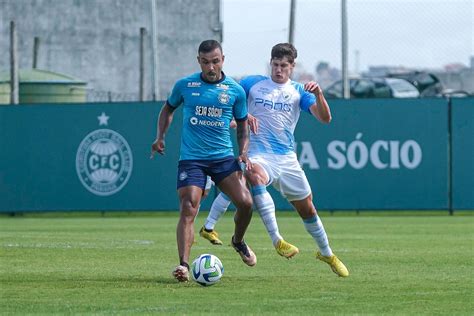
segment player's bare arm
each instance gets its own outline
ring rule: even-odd
[[[239,155],[237,159],[238,159],[239,163],[244,163],[246,166],[246,170],[250,170],[252,166],[250,160],[248,159],[247,152],[248,154],[249,141],[248,120],[244,120],[242,121],[237,121],[237,140],[239,148]]]
[[[248,114],[248,123],[250,127],[250,131],[254,134],[257,134],[258,132],[258,126],[259,128],[258,120],[257,118],[250,114]]]
[[[153,159],[155,153],[160,153],[158,154],[164,155],[165,151],[165,135],[172,121],[175,108],[172,107],[166,102],[163,106],[160,112],[157,122],[157,134],[156,138],[151,147],[151,154],[150,159]]]
[[[314,82],[315,81],[310,81],[303,86],[305,90],[314,94],[316,98],[316,103],[311,106],[310,109],[311,113],[322,123],[329,123],[332,118],[329,106],[325,98],[321,88],[318,83]]]
[[[237,124],[235,120],[236,119],[232,119],[229,126],[231,127],[229,128],[235,129],[237,128]]]
[[[250,129],[251,132],[255,134],[259,133],[258,132],[258,119],[253,116],[249,114],[248,115],[248,122]],[[237,128],[237,124],[234,118],[230,123],[230,128],[236,129]]]

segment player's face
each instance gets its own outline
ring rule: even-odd
[[[224,60],[224,56],[219,48],[217,48],[212,51],[207,53],[199,53],[197,59],[202,71],[202,75],[205,80],[210,82],[214,82],[219,81],[222,77],[222,69]]]
[[[271,63],[271,76],[273,81],[281,84],[286,83],[289,79],[293,71],[295,63],[290,63],[287,58],[288,57],[284,57],[280,59],[275,58],[271,60],[270,65]]]

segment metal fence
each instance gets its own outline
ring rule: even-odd
[[[139,100],[139,94],[137,93],[116,92],[112,91],[104,91],[92,89],[87,89],[86,94],[87,92],[87,102],[101,102],[99,103],[108,102],[130,102]],[[145,96],[145,100],[155,100],[155,97],[150,93]]]
[[[446,88],[463,89],[474,94],[473,7],[473,0],[455,0],[451,1],[433,0],[347,0],[348,56],[349,76],[371,75],[414,70],[422,70],[435,73],[442,77]],[[242,76],[251,73],[267,73],[271,47],[276,43],[288,40],[289,34],[290,0],[259,1],[243,0],[222,0],[224,28],[224,48],[228,56],[226,62],[227,72],[232,75]],[[341,0],[295,0],[295,16],[294,43],[299,53],[297,68],[294,75],[295,79],[303,81],[317,79],[324,87],[341,77]],[[238,14],[245,8],[246,15]]]

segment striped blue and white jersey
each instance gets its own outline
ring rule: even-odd
[[[241,86],[231,78],[224,75],[220,81],[215,83],[210,83],[203,80],[199,72],[177,81],[167,101],[169,105],[175,108],[183,104],[183,121],[180,154],[180,160],[214,160],[234,155],[229,126],[233,116],[238,121],[247,119],[247,106],[245,93]]]
[[[283,155],[295,151],[294,131],[302,110],[310,113],[309,107],[317,102],[314,94],[305,91],[303,84],[290,80],[284,84],[275,83],[271,78],[264,76],[249,76],[241,80],[240,84],[244,89],[247,96],[248,108],[249,113],[258,119],[259,127],[259,131],[257,135],[250,133],[250,139],[249,154],[264,153],[270,153]]]

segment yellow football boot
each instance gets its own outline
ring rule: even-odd
[[[276,246],[275,247],[276,250],[279,255],[284,257],[288,259],[292,258],[294,256],[299,253],[299,249],[295,246],[289,243],[282,239],[278,241]]]
[[[341,277],[347,277],[349,276],[349,272],[345,265],[338,259],[336,255],[333,254],[332,256],[328,257],[324,256],[318,251],[316,255],[316,258],[330,265],[331,268],[334,273]]]
[[[211,242],[212,244],[217,245],[222,245],[222,241],[219,239],[218,234],[215,230],[213,230],[210,232],[206,231],[203,226],[199,231],[199,235],[204,238]]]

